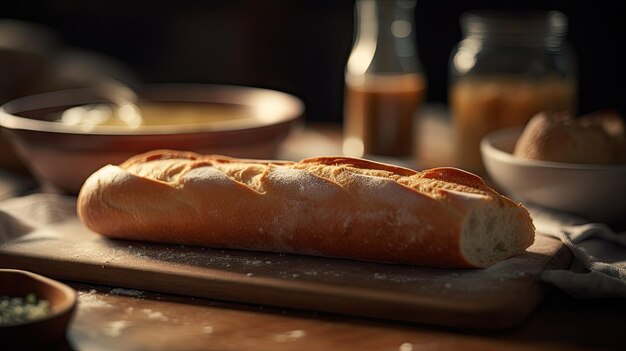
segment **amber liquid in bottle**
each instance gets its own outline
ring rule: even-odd
[[[412,156],[414,149],[414,125],[415,113],[424,98],[425,90],[425,82],[421,74],[369,74],[360,77],[348,78],[346,82],[344,140],[343,150],[346,155],[361,157],[365,155],[374,155],[398,157]]]

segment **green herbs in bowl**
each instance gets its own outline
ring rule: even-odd
[[[26,323],[45,318],[52,312],[50,304],[48,300],[38,298],[36,294],[30,293],[23,297],[8,296],[4,295],[0,296],[0,326],[6,326]]]
[[[0,339],[25,348],[34,348],[61,340],[65,337],[68,325],[75,309],[77,300],[75,291],[70,287],[58,281],[27,271],[12,269],[0,269]]]

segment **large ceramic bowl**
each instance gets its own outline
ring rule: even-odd
[[[142,125],[134,129],[118,125],[72,125],[59,122],[59,115],[71,108],[104,102],[98,97],[98,89],[74,89],[31,96],[12,101],[4,105],[0,113],[0,124],[6,137],[14,147],[17,153],[46,190],[76,194],[88,176],[106,164],[117,164],[136,154],[156,149],[188,150],[204,154],[218,154],[236,157],[271,159],[294,124],[304,113],[303,103],[296,97],[276,91],[243,87],[211,85],[155,85],[136,88],[140,107],[145,103],[166,108],[159,116],[159,123]],[[193,113],[195,118],[188,120],[184,117],[188,113]]]
[[[488,134],[481,142],[481,151],[488,174],[497,186],[516,199],[533,203],[549,208],[566,211],[593,220],[612,223],[622,221],[626,211],[626,165],[596,164],[576,164],[523,159],[512,154],[515,144],[521,133],[522,129],[505,129]]]

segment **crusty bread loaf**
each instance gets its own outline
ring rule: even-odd
[[[108,165],[93,174],[85,183],[78,197],[78,214],[83,223],[94,231],[112,238],[315,255],[384,262],[447,267],[485,267],[524,251],[534,241],[534,227],[526,209],[491,190],[478,176],[453,168],[440,168],[419,172],[404,168],[347,157],[322,157],[293,162],[246,160],[215,156],[203,156],[193,153],[162,150],[139,155],[118,166]]]
[[[578,118],[562,113],[539,113],[530,120],[515,145],[514,155],[524,158],[557,162],[601,164],[621,163],[626,161],[626,137],[624,131],[624,124],[621,118],[616,114],[607,112],[600,112]]]

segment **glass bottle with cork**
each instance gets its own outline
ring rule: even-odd
[[[491,131],[509,127],[523,127],[533,115],[541,111],[560,111],[575,114],[576,104],[576,68],[575,57],[566,44],[567,18],[557,11],[510,13],[485,11],[462,14],[461,22],[464,37],[451,55],[449,100],[454,128],[456,166],[481,174],[485,174],[479,148],[480,140]]]
[[[425,79],[418,59],[415,39],[414,12],[416,2],[409,0],[358,0],[355,7],[356,21],[356,31],[355,42],[347,64],[345,74],[344,135],[343,150],[344,154],[357,157],[372,156],[407,157],[414,153],[414,126],[415,114],[424,96],[426,88]]]

